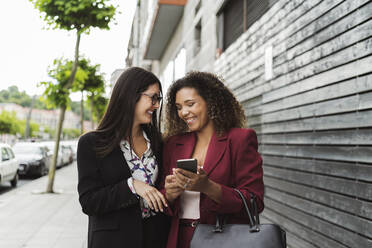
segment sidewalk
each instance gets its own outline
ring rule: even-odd
[[[37,179],[9,192],[0,195],[0,248],[86,248],[87,224],[87,216],[82,213],[80,205],[78,201],[78,196],[76,187],[77,183],[77,175],[76,162],[75,162],[62,169],[57,170],[55,179],[54,188],[60,194],[40,194],[35,192],[45,191],[47,183],[47,176]]]

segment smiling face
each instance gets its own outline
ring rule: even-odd
[[[201,131],[207,126],[212,124],[208,116],[207,109],[207,104],[204,99],[200,96],[194,88],[183,88],[179,90],[176,94],[176,106],[178,115],[187,125],[190,131]]]
[[[151,85],[141,94],[140,98],[136,104],[135,109],[134,119],[134,123],[135,125],[146,124],[151,123],[152,117],[153,115],[159,107],[160,106],[160,102],[156,102],[155,106],[152,103],[152,99],[151,97],[156,94],[158,96],[160,96],[160,92],[159,85],[156,83]]]

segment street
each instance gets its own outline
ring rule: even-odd
[[[11,187],[10,183],[8,182],[0,183],[0,196],[5,193],[11,191],[29,183],[37,179],[42,178],[42,177],[34,176],[20,176],[19,179],[17,186],[15,188]],[[69,166],[72,164],[69,164],[65,166]],[[49,175],[47,175],[43,177],[46,177]],[[71,163],[74,164],[74,163],[75,162]],[[47,186],[46,184],[45,187]]]
[[[26,184],[38,178],[39,177],[29,177],[25,178],[20,178],[18,182],[17,187],[13,188],[14,187],[11,187],[9,182],[0,184],[0,195],[4,194],[5,193],[15,189],[19,187],[21,187]]]

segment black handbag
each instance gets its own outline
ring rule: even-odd
[[[235,189],[239,194],[242,200],[250,221],[250,224],[227,224],[223,223],[221,216],[217,216],[216,225],[204,224],[198,224],[195,230],[191,241],[190,248],[233,248],[237,247],[254,248],[286,248],[286,235],[284,230],[277,224],[260,224],[257,206],[255,197],[252,193],[251,198],[252,214],[247,205],[245,198],[239,190]]]

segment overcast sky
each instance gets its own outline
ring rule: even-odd
[[[47,26],[41,18],[39,13],[28,0],[11,0],[2,2],[0,14],[0,90],[5,89],[12,85],[18,86],[21,90],[25,90],[30,95],[42,93],[43,87],[37,87],[37,84],[42,81],[50,81],[47,71],[48,66],[52,64],[53,60],[61,57],[73,59],[74,48],[76,39],[76,33],[58,30],[46,30]],[[137,0],[111,0],[114,5],[119,5],[119,9],[122,13],[116,15],[116,19],[117,25],[111,25],[111,30],[105,30],[93,29],[89,35],[82,35],[80,46],[80,53],[91,60],[95,64],[101,64],[101,72],[105,73],[106,82],[109,83],[110,75],[115,69],[124,68],[128,42],[134,13]],[[73,96],[76,100],[77,95]]]

